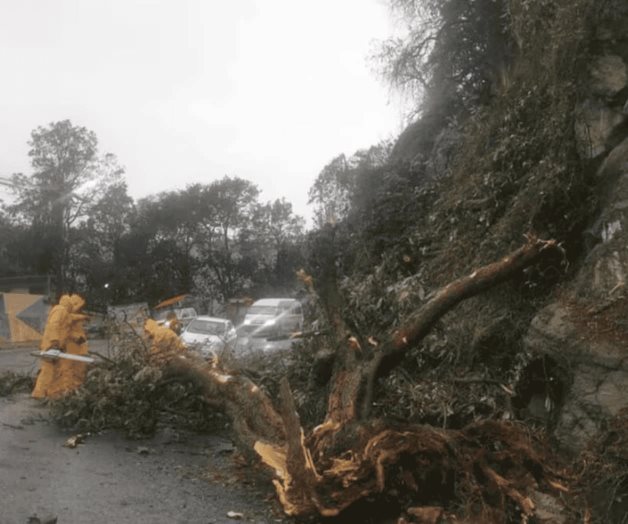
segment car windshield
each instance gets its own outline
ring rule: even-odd
[[[216,335],[220,336],[225,334],[226,330],[226,324],[223,322],[208,320],[198,319],[194,319],[189,325],[186,331],[190,333],[199,334],[212,335]]]
[[[248,309],[248,314],[259,315],[270,315],[275,316],[277,311],[276,306],[253,305]]]

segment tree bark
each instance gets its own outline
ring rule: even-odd
[[[171,359],[168,364],[168,368],[171,373],[184,376],[191,381],[201,387],[206,397],[219,405],[232,420],[235,433],[241,450],[253,457],[255,443],[261,440],[282,445],[286,438],[284,422],[275,409],[271,400],[266,393],[247,377],[236,372],[230,372],[213,365],[207,363],[201,359],[188,354]]]

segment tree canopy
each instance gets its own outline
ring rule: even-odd
[[[374,58],[382,75],[394,86],[406,91],[413,98],[414,108],[417,112],[436,110],[452,115],[461,109],[469,109],[478,103],[486,103],[503,80],[512,55],[516,46],[510,30],[510,3],[503,0],[471,0],[463,2],[456,0],[390,0],[390,8],[400,19],[405,27],[402,35],[382,42]]]
[[[286,292],[295,285],[295,272],[302,262],[300,246],[303,238],[304,220],[294,214],[291,204],[284,199],[261,203],[259,187],[247,180],[228,176],[206,183],[148,196],[136,202],[129,196],[123,170],[113,154],[99,154],[96,133],[65,120],[34,129],[29,142],[32,174],[13,174],[12,183],[16,197],[14,203],[0,207],[0,275],[32,273],[52,275],[55,289],[81,291],[96,306],[144,299],[152,303],[179,293],[196,293],[209,304],[214,301],[223,302],[238,295],[276,289]]]

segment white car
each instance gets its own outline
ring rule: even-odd
[[[248,337],[266,338],[269,336],[275,336],[288,335],[293,332],[302,330],[304,318],[300,302],[294,299],[284,298],[271,298],[269,299],[261,299],[252,304],[248,310],[241,328],[241,331]]]
[[[187,346],[189,350],[196,351],[201,354],[204,358],[213,358],[221,351],[226,348],[233,347],[237,338],[236,331],[231,321],[226,319],[207,316],[196,316],[187,326],[182,333],[180,337],[183,343]]]

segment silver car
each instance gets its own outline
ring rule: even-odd
[[[252,304],[248,310],[241,328],[242,332],[248,337],[262,337],[288,335],[302,329],[304,318],[301,305],[298,300],[286,298],[269,298],[259,300]]]
[[[198,352],[202,356],[207,359],[215,357],[223,350],[234,346],[237,338],[236,330],[231,321],[221,318],[206,316],[199,316],[191,320],[180,336],[183,343],[187,346],[189,350]]]

